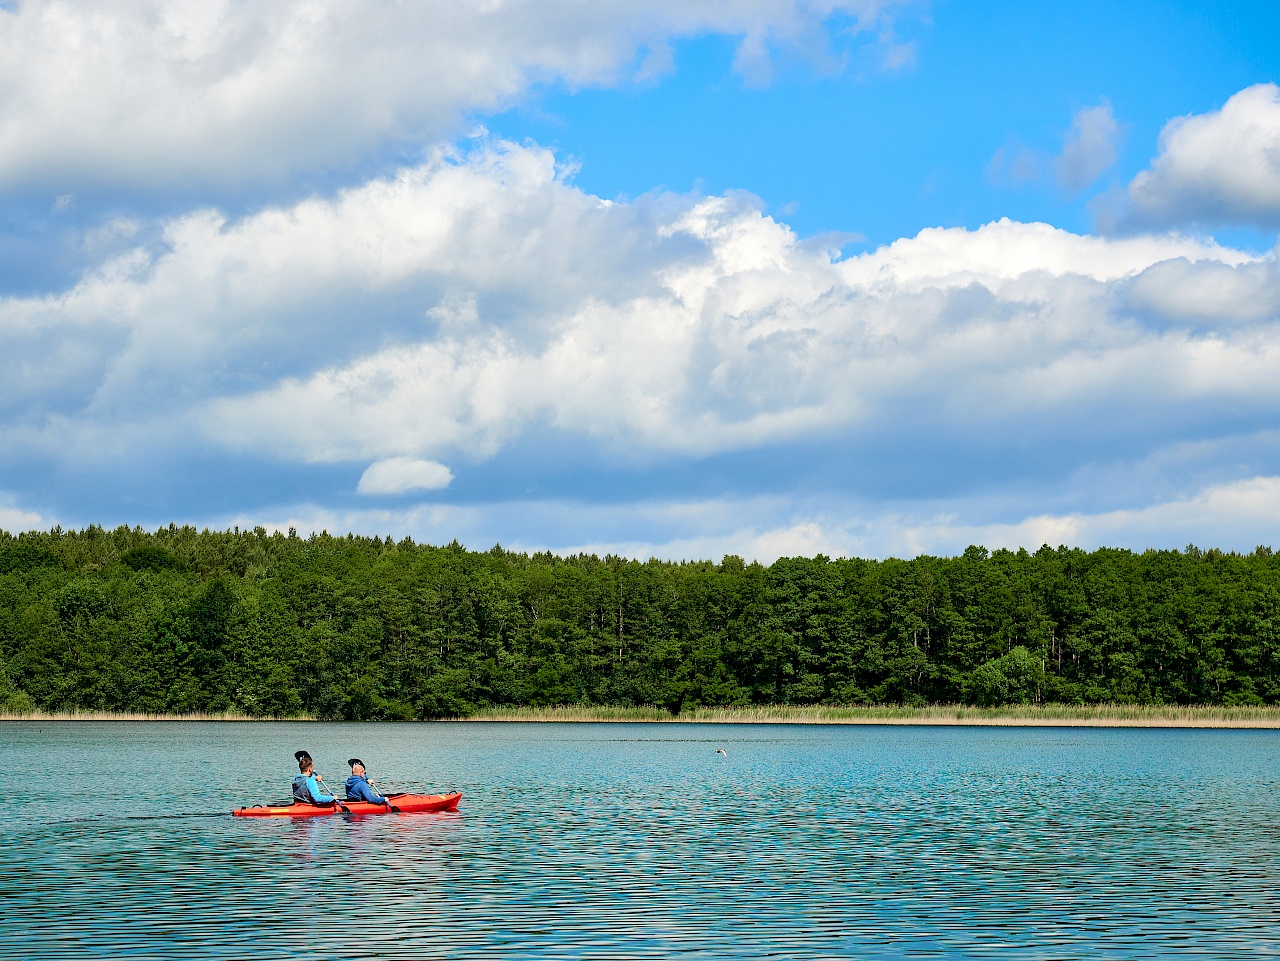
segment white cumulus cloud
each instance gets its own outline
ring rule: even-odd
[[[616,83],[634,68],[647,73],[670,60],[669,40],[715,32],[741,38],[743,63],[759,64],[777,44],[795,43],[821,29],[827,18],[841,14],[872,25],[895,0],[617,0],[604,4],[570,0],[489,0],[477,3],[277,0],[24,0],[0,9],[0,185],[139,185],[149,189],[281,180],[297,171],[348,165],[387,143],[432,143],[451,135],[463,114],[502,108],[535,84],[561,82],[576,87]],[[635,62],[641,48],[651,51],[643,65]]]
[[[400,494],[405,492],[438,490],[447,487],[454,478],[449,468],[435,461],[402,457],[389,458],[375,462],[368,467],[360,478],[357,489],[359,493],[369,495]]]
[[[1231,97],[1219,111],[1173,119],[1161,132],[1159,152],[1148,169],[1137,175],[1127,187],[1132,220],[1140,225],[1235,224],[1274,228],[1280,225],[1280,85],[1267,83],[1250,86]]]
[[[640,248],[653,257],[665,241],[684,241],[687,257],[664,264],[659,256],[648,278],[597,276],[601,288],[570,291],[547,314],[476,323],[464,331],[396,346],[249,394],[219,399],[207,409],[205,428],[225,442],[286,451],[308,460],[443,454],[454,449],[489,457],[522,432],[545,426],[624,447],[702,455],[837,430],[863,429],[883,418],[925,416],[963,431],[1013,423],[1054,431],[1063,405],[1081,405],[1078,410],[1251,398],[1269,405],[1280,395],[1268,371],[1280,355],[1280,331],[1240,333],[1232,323],[1208,341],[1193,332],[1152,331],[1136,323],[1114,300],[1147,269],[1170,260],[1228,271],[1252,262],[1245,254],[1175,237],[1103,241],[1042,226],[1000,222],[977,230],[935,230],[838,264],[806,251],[788,229],[731,198],[707,198],[678,211]],[[624,286],[634,293],[620,299],[607,294]]]
[[[1171,445],[1245,436],[1271,424],[1280,398],[1280,277],[1275,250],[1260,256],[1178,233],[1106,238],[1002,219],[977,229],[934,228],[858,256],[834,260],[767,215],[750,196],[652,195],[621,204],[579,190],[547,150],[492,142],[466,154],[444,151],[382,180],[236,219],[206,209],[140,230],[164,240],[111,258],[62,295],[0,298],[0,456],[10,465],[33,461],[122,471],[159,452],[179,464],[223,453],[297,472],[322,472],[343,491],[402,495],[441,489],[458,463],[514,505],[504,514],[455,480],[439,523],[546,547],[546,530],[520,526],[521,506],[558,496],[538,484],[614,471],[627,478],[628,499],[674,504],[658,514],[566,507],[567,515],[605,524],[548,546],[607,545],[698,552],[742,542],[763,553],[847,547],[849,552],[921,550],[979,530],[1093,530],[1077,519],[1138,510],[1109,483],[1092,485],[1089,504],[995,510],[963,499],[981,491],[1040,490],[1089,465],[1126,477],[1127,466]],[[790,487],[839,487],[851,470],[871,485],[880,462],[914,485],[920,503],[892,509],[839,492],[803,512],[785,507]],[[715,457],[738,458],[732,483],[742,501],[774,507],[721,511],[663,485]],[[1173,471],[1204,485],[1275,473],[1261,447],[1239,443],[1227,475],[1204,480],[1212,451]],[[378,520],[408,515],[319,507],[335,516]],[[610,481],[577,481],[608,500]]]
[[[0,531],[5,531],[11,533],[17,533],[35,530],[47,529],[49,522],[41,513],[16,506],[14,499],[11,495],[0,495]]]
[[[1030,431],[1044,443],[1094,432],[1137,430],[1158,409],[1163,431],[1220,411],[1269,410],[1280,394],[1273,372],[1280,353],[1275,255],[1256,256],[1179,235],[1101,238],[1005,220],[975,230],[934,228],[841,262],[811,249],[746,197],[652,196],[630,203],[607,203],[567,183],[550,152],[495,143],[466,157],[442,153],[389,179],[234,221],[207,210],[167,223],[164,248],[142,248],[111,260],[64,295],[0,300],[0,406],[10,413],[0,443],[40,443],[49,451],[125,443],[132,433],[177,436],[192,429],[228,449],[315,463],[491,457],[522,437],[549,429],[628,456],[699,456],[810,437],[853,436],[892,421],[909,433],[942,429],[956,437],[1008,430]]]
[[[1245,324],[1280,317],[1280,261],[1273,257],[1258,262],[1232,265],[1221,263],[1194,263],[1181,258],[1164,261],[1144,271],[1128,286],[1128,297],[1131,305],[1174,323],[1189,322],[1205,319],[1217,324]]]

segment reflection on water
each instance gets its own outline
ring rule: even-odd
[[[27,958],[706,958],[1249,957],[1280,952],[1280,736],[1274,732],[672,725],[22,723],[0,725],[0,957]],[[330,784],[343,781],[346,756],[360,755],[388,789],[466,792],[458,813],[298,821],[213,816],[239,804],[284,799],[298,748],[310,750]]]

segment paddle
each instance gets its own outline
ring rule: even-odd
[[[397,808],[396,808],[391,804],[389,796],[385,794],[380,795],[384,798],[384,803],[387,808],[394,813],[399,813]],[[376,782],[372,779],[366,779],[371,789],[375,789]]]
[[[398,808],[391,804],[388,796],[383,793],[384,802],[384,806],[393,813],[400,813]],[[357,765],[359,766],[362,772],[367,770],[362,762],[355,759],[348,762],[352,766],[353,774]],[[371,790],[375,789],[376,783],[374,779],[366,777],[364,774],[361,774]],[[365,802],[369,804],[374,802]]]
[[[336,792],[330,792],[334,799],[334,805],[338,807],[341,811],[348,814],[353,813],[338,798]],[[316,779],[327,788],[327,784],[324,784],[324,780],[323,777],[317,774]]]
[[[391,804],[390,797],[385,794],[380,795],[384,798],[384,804],[387,809],[393,813],[400,813],[398,808]],[[375,789],[375,781],[372,779],[366,779],[371,789]]]

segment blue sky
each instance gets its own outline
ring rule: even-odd
[[[1079,232],[1094,227],[1086,203],[1097,189],[1071,194],[1049,181],[1011,187],[986,175],[995,150],[1012,145],[1056,154],[1077,110],[1107,102],[1124,128],[1118,159],[1101,186],[1125,183],[1150,161],[1160,130],[1171,117],[1214,110],[1243,87],[1276,80],[1280,55],[1280,6],[1257,3],[1049,3],[996,4],[937,3],[908,6],[895,20],[895,37],[913,47],[911,62],[897,69],[884,67],[878,50],[850,37],[831,37],[832,58],[849,63],[839,72],[812,60],[785,58],[768,86],[752,87],[732,73],[735,38],[714,35],[677,44],[674,72],[655,83],[635,83],[620,89],[538,91],[521,106],[483,122],[503,136],[546,144],[583,164],[576,183],[601,197],[636,196],[661,186],[678,191],[749,190],[801,234],[853,231],[880,245],[930,226],[976,226],[1002,217],[1045,221]],[[1270,245],[1270,235],[1248,239]]]
[[[512,0],[493,6],[266,3],[15,3],[0,8],[0,528],[185,523],[363,531],[447,542],[680,557],[953,553],[967,544],[1251,548],[1280,539],[1280,11],[1274,4],[898,3],[878,0],[600,3]]]

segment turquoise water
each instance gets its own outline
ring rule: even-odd
[[[0,958],[1032,958],[1271,957],[1280,953],[1280,732],[673,724],[379,724],[3,723],[0,734]],[[236,819],[222,813],[241,803],[285,798],[298,748],[308,749],[330,783],[346,778],[345,758],[359,754],[387,787],[431,791],[455,787],[465,792],[459,813],[343,820]]]

